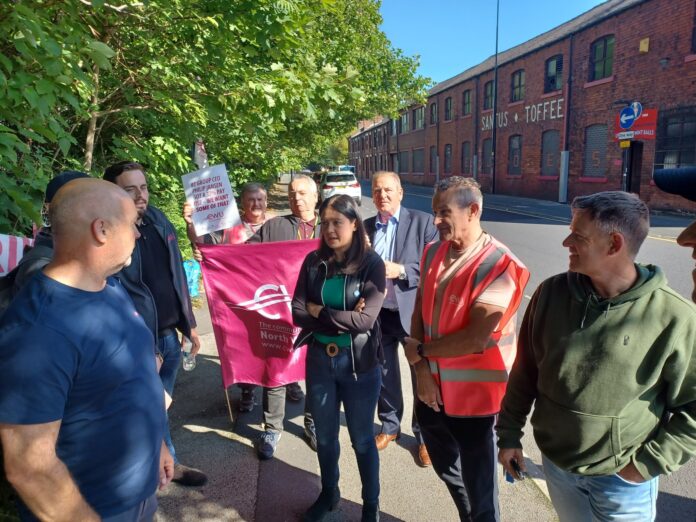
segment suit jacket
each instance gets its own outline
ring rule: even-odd
[[[393,262],[403,265],[407,276],[405,280],[393,279],[395,294],[398,305],[400,319],[404,330],[409,334],[411,321],[416,299],[416,293],[420,278],[420,262],[425,246],[437,238],[437,229],[435,228],[432,215],[418,210],[410,210],[401,206],[398,226],[394,246],[394,255]],[[365,225],[370,241],[374,244],[377,216],[365,220]]]

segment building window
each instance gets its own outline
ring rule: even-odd
[[[391,134],[392,136],[396,136],[397,132],[397,121],[393,119],[390,121],[391,127]]]
[[[452,98],[448,96],[445,100],[445,112],[444,116],[446,122],[452,120]]]
[[[395,171],[397,171],[398,158],[397,154],[393,153],[394,154],[390,154],[390,160],[391,166],[390,170]]]
[[[407,111],[406,113],[402,114],[400,120],[400,133],[404,133],[409,132],[410,128],[409,127],[409,114]]]
[[[434,173],[436,172],[437,164],[437,150],[435,146],[431,146],[429,152],[430,152],[429,165],[429,171],[430,173]]]
[[[613,34],[601,38],[592,43],[590,57],[590,81],[595,81],[612,76],[613,68],[614,38]]]
[[[403,151],[399,153],[399,173],[405,174],[409,172],[409,151]]]
[[[451,174],[452,170],[452,144],[446,144],[444,150],[444,174]]]
[[[485,82],[484,89],[484,99],[483,110],[492,109],[493,105],[493,81]]]
[[[695,13],[694,26],[692,32],[691,47],[691,51],[692,53],[696,53],[696,15]]]
[[[422,174],[424,173],[424,153],[423,149],[415,149],[412,154],[412,169],[413,173],[417,173]]]
[[[434,102],[430,104],[430,124],[432,125],[437,123],[438,119],[438,109],[437,104],[438,103]]]
[[[463,142],[461,146],[461,174],[471,174],[471,142]]]
[[[492,174],[492,139],[488,138],[483,140],[482,153],[483,157],[482,168],[482,173],[488,174]]]
[[[522,139],[521,135],[514,135],[509,138],[508,159],[508,175],[519,176],[522,174],[521,163],[521,157]]]
[[[554,130],[550,130],[542,133],[542,155],[541,176],[560,176],[560,135],[559,131]]]
[[[465,116],[471,114],[471,90],[467,90],[463,92],[462,99],[462,115]]]
[[[413,110],[413,115],[414,129],[424,129],[424,107],[420,107]]]
[[[562,89],[563,55],[557,55],[548,59],[545,65],[545,69],[544,92],[547,93]]]
[[[514,72],[511,76],[511,94],[510,101],[513,102],[520,101],[524,99],[525,91],[525,71],[522,69]]]
[[[660,114],[658,128],[655,159],[655,169],[696,166],[696,106],[667,111]]]
[[[585,131],[584,177],[605,177],[607,172],[608,125],[600,124],[588,126]]]

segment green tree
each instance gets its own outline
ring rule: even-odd
[[[17,0],[0,5],[0,232],[27,233],[31,221],[38,221],[43,189],[53,173],[68,168],[82,168],[98,176],[110,162],[128,157],[147,165],[154,203],[176,212],[183,196],[179,176],[193,169],[188,150],[196,137],[204,137],[211,163],[226,162],[233,182],[267,178],[287,168],[298,168],[322,154],[348,132],[357,120],[379,114],[394,114],[406,100],[422,99],[429,82],[415,74],[417,61],[394,49],[380,29],[379,6],[377,0],[152,0],[145,2],[122,0],[116,6],[100,0]]]

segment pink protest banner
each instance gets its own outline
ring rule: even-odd
[[[291,302],[300,268],[307,254],[318,247],[320,241],[294,241],[241,245],[198,245],[203,255],[202,272],[222,370],[223,384],[226,388],[235,383],[246,383],[275,387],[305,379],[305,346],[293,351],[292,344],[300,330],[292,324]]]
[[[23,256],[24,248],[25,246],[33,244],[33,240],[30,238],[0,234],[0,276],[7,274],[17,265]]]

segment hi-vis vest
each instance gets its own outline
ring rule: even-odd
[[[450,241],[436,242],[426,246],[421,265],[422,316],[425,334],[424,342],[440,338],[468,326],[470,309],[475,301],[496,278],[507,271],[516,283],[516,290],[496,329],[491,336],[484,352],[456,357],[428,357],[431,371],[440,388],[446,415],[458,417],[497,415],[505,392],[508,376],[516,355],[516,341],[515,316],[523,295],[524,288],[529,278],[529,271],[504,245],[494,239],[472,258],[468,260],[447,280],[437,281],[444,270],[444,261],[450,247]],[[434,302],[439,284],[446,284],[442,301]]]

